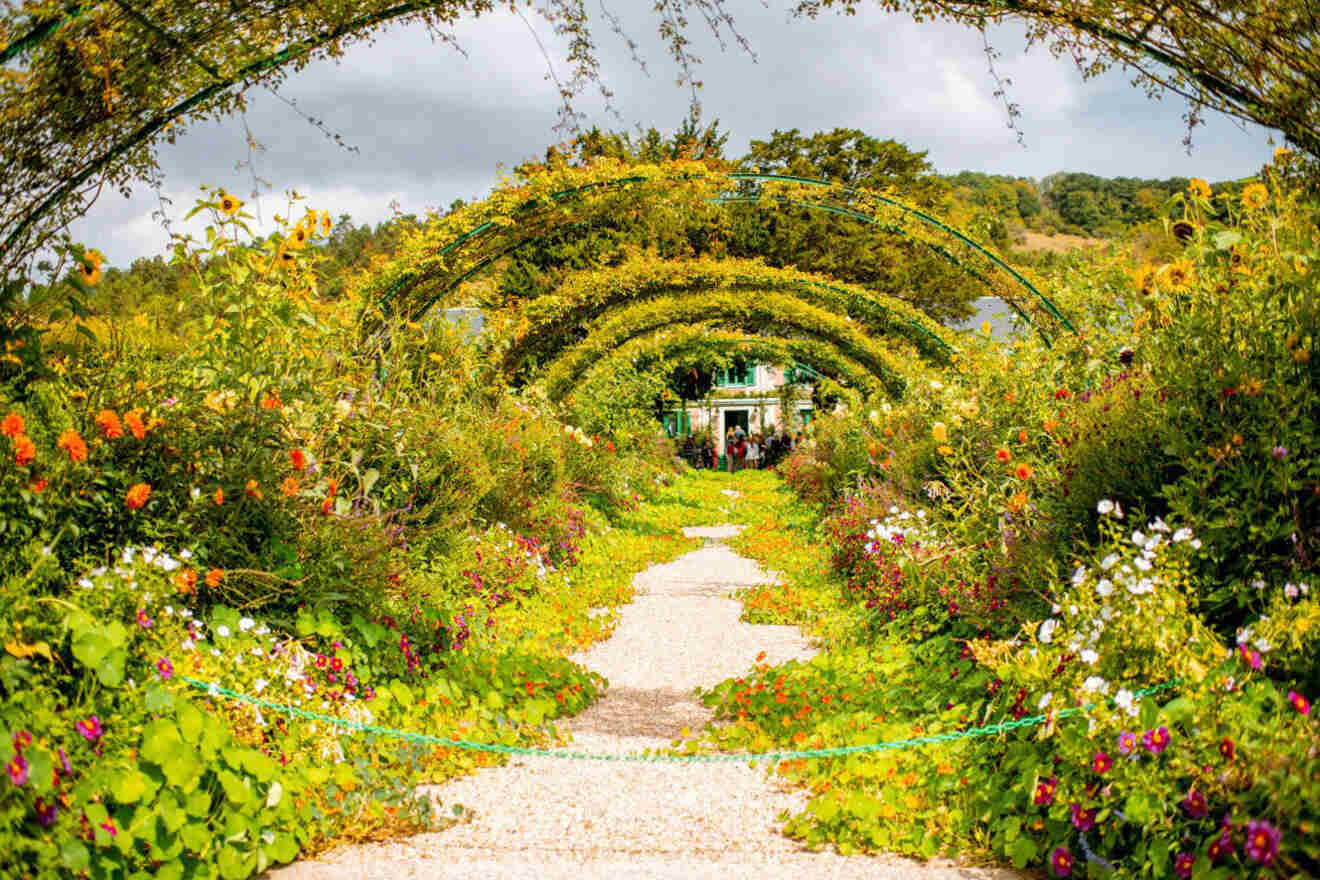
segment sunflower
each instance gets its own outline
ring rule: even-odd
[[[1189,260],[1182,260],[1166,265],[1161,272],[1164,280],[1170,289],[1176,292],[1186,292],[1194,282],[1196,278],[1196,272],[1193,263]]]
[[[1290,160],[1292,156],[1292,151],[1285,146],[1278,146],[1274,152],[1272,161],[1276,164],[1282,164]]]
[[[307,227],[300,224],[294,228],[286,242],[289,248],[293,250],[300,250],[304,248],[309,239],[309,233]]]
[[[322,211],[320,215],[320,231],[322,235],[329,235],[332,227],[332,223],[328,212]]]
[[[1154,283],[1156,275],[1156,270],[1152,265],[1147,264],[1138,268],[1134,271],[1132,276],[1134,284],[1140,293],[1144,296],[1150,296],[1155,292]]]
[[[1254,212],[1264,207],[1268,201],[1268,191],[1262,183],[1253,183],[1246,186],[1242,193],[1242,204],[1247,211]]]
[[[297,260],[294,255],[288,248],[282,247],[278,253],[278,258],[282,267],[287,268],[292,268]]]
[[[102,271],[101,267],[105,257],[99,251],[87,249],[79,265],[78,271],[83,281],[89,285],[98,284],[102,277]]]
[[[219,208],[222,213],[227,216],[234,216],[243,206],[243,202],[235,197],[221,190],[219,201]]]
[[[1202,199],[1209,199],[1213,195],[1213,191],[1207,182],[1200,178],[1192,178],[1189,182],[1188,187],[1188,191],[1192,196]]]
[[[1194,236],[1196,227],[1193,223],[1184,219],[1176,221],[1172,224],[1171,231],[1173,235],[1179,242],[1186,243],[1190,241]]]

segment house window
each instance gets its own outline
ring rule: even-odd
[[[691,433],[691,423],[689,414],[684,410],[665,412],[663,419],[664,427],[667,435],[672,438],[686,436]]]
[[[737,362],[728,368],[717,371],[714,384],[718,387],[747,387],[755,384],[755,363]]]

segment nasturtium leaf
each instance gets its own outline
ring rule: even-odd
[[[129,769],[122,772],[115,774],[110,783],[109,790],[111,795],[120,803],[134,803],[154,793],[155,784],[147,775],[136,769]]]
[[[173,707],[175,698],[173,692],[158,681],[152,681],[146,687],[145,705],[148,711],[155,713],[165,712]]]
[[[1037,846],[1029,837],[1019,836],[1012,844],[1009,849],[1009,855],[1015,867],[1021,869],[1034,859],[1037,853]]]
[[[219,852],[217,862],[221,877],[227,880],[244,880],[252,873],[255,866],[255,854],[245,853],[230,845],[224,845]]]
[[[72,871],[80,871],[90,868],[90,854],[86,846],[78,840],[65,840],[60,849],[62,865]]]
[[[250,796],[249,783],[244,779],[225,769],[220,769],[217,774],[219,780],[224,790],[227,799],[236,804],[246,803]]]

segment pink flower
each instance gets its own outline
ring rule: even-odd
[[[167,680],[172,677],[173,671],[173,667],[171,662],[167,657],[163,657],[157,662],[156,667],[162,680]]]
[[[1235,852],[1235,845],[1229,828],[1225,826],[1218,838],[1213,841],[1208,849],[1208,854],[1212,862],[1216,863]]]
[[[87,720],[77,722],[75,726],[78,732],[89,742],[96,743],[103,734],[103,730],[97,716],[93,715]]]
[[[1131,753],[1136,748],[1136,738],[1134,733],[1130,732],[1122,732],[1118,738],[1118,750],[1120,754],[1126,755]]]
[[[1193,866],[1195,862],[1195,857],[1194,853],[1188,852],[1181,852],[1176,857],[1174,863],[1174,870],[1176,875],[1184,880],[1191,877]]]
[[[1208,805],[1204,794],[1192,787],[1180,805],[1190,818],[1197,819],[1204,818],[1208,812]]]
[[[1150,753],[1158,755],[1163,752],[1169,744],[1171,739],[1169,731],[1166,726],[1162,726],[1157,729],[1149,730],[1144,733],[1142,740],[1143,745]]]
[[[1095,755],[1093,759],[1093,771],[1099,774],[1104,774],[1113,767],[1113,759],[1106,753],[1102,752]]]
[[[1278,852],[1281,832],[1264,820],[1252,820],[1247,823],[1244,850],[1248,857],[1257,862],[1268,865],[1273,861]]]
[[[343,666],[343,662],[341,658],[335,656],[330,662],[330,668],[336,673],[342,670]]]
[[[327,666],[327,659],[325,655],[317,653],[315,660],[316,667],[324,669]]]
[[[1289,691],[1288,695],[1288,699],[1299,713],[1303,715],[1309,715],[1311,706],[1308,699],[1295,691]]]
[[[139,626],[145,629],[150,628],[153,623],[152,619],[146,613],[145,609],[139,609],[136,615],[136,619]]]
[[[1057,778],[1052,776],[1045,780],[1039,781],[1035,789],[1034,802],[1037,805],[1049,805],[1053,802],[1055,793],[1057,786]]]
[[[1055,876],[1064,877],[1069,875],[1073,866],[1073,857],[1070,852],[1066,847],[1061,846],[1055,848],[1051,855],[1050,863]]]
[[[15,732],[12,739],[14,750],[17,752],[21,752],[23,748],[29,746],[33,740],[32,735],[27,730],[20,730]]]
[[[27,782],[29,775],[29,767],[22,755],[16,755],[7,765],[8,774],[14,786],[22,786]]]
[[[1239,652],[1244,662],[1247,662],[1251,669],[1259,671],[1262,667],[1261,657],[1258,651],[1250,649],[1244,644],[1239,645]]]
[[[1070,806],[1071,820],[1075,827],[1080,831],[1085,831],[1089,830],[1095,826],[1095,820],[1097,813],[1097,809],[1082,810],[1079,804],[1074,802]]]

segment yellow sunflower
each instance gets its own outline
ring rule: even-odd
[[[92,249],[86,251],[82,260],[79,265],[79,273],[85,283],[92,285],[98,284],[102,277],[102,264],[105,258],[99,251]]]
[[[1268,191],[1262,183],[1253,183],[1246,186],[1242,193],[1242,203],[1245,209],[1252,212],[1258,211],[1268,203]]]
[[[1276,164],[1282,164],[1290,160],[1292,156],[1292,151],[1285,146],[1278,146],[1274,152],[1272,161]]]
[[[320,215],[320,231],[322,235],[329,235],[332,227],[332,223],[328,212],[322,211]]]
[[[300,250],[304,248],[309,238],[309,234],[307,228],[302,225],[298,225],[292,232],[286,242],[289,248],[296,250]]]
[[[1188,185],[1188,191],[1192,196],[1202,199],[1209,199],[1213,193],[1211,188],[1205,180],[1200,178],[1192,178]]]
[[[1189,260],[1182,260],[1166,265],[1161,271],[1162,279],[1169,289],[1178,292],[1186,292],[1195,281],[1196,273],[1194,264]]]
[[[227,216],[234,216],[243,206],[243,202],[235,197],[221,190],[219,197],[219,208],[222,213]]]
[[[1156,274],[1156,269],[1149,263],[1138,268],[1133,272],[1132,276],[1134,284],[1140,293],[1144,296],[1151,296],[1155,291],[1154,285]]]

